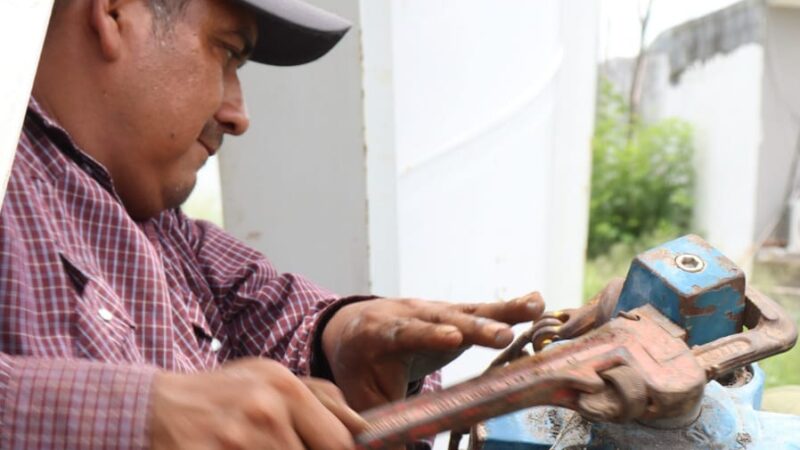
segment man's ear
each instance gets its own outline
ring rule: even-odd
[[[90,11],[90,24],[98,40],[99,47],[104,58],[109,61],[115,61],[120,57],[122,45],[122,38],[119,17],[119,7],[121,2],[114,0],[89,0],[91,4]]]

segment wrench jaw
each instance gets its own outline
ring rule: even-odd
[[[535,355],[518,359],[494,368],[477,378],[441,391],[384,406],[364,413],[364,418],[371,425],[355,440],[363,448],[384,448],[428,436],[444,430],[474,425],[486,419],[529,407],[543,405],[559,406],[581,411],[593,417],[616,421],[625,421],[684,414],[698,405],[705,380],[705,372],[697,365],[691,352],[683,339],[682,331],[648,304],[620,316],[584,335]]]
[[[576,409],[587,419],[591,421],[602,421],[620,423],[628,422],[640,416],[646,409],[648,396],[647,387],[643,380],[636,371],[629,366],[618,366],[601,373],[600,375],[606,382],[606,388],[600,392],[592,394],[588,393],[581,394]]]
[[[697,418],[706,382],[730,371],[791,348],[797,339],[797,328],[778,305],[751,288],[747,293],[744,322],[748,330],[691,348],[686,342],[687,332],[649,304],[625,311],[605,324],[571,340],[531,356],[525,356],[492,368],[479,377],[441,391],[412,398],[368,411],[363,415],[369,425],[365,432],[355,437],[359,449],[382,449],[420,439],[448,429],[462,429],[479,423],[487,419],[529,407],[545,405],[560,406],[575,410],[593,421],[614,422],[640,421],[654,427],[674,428],[686,425]]]
[[[775,302],[754,289],[747,287],[744,317],[745,331],[718,339],[712,342],[689,349],[674,343],[686,340],[686,332],[649,305],[638,308],[624,315],[632,319],[638,318],[658,325],[673,340],[641,346],[653,360],[634,354],[626,364],[600,373],[607,387],[599,393],[581,395],[576,409],[589,421],[618,423],[635,420],[656,428],[680,428],[692,423],[699,415],[705,384],[736,369],[792,348],[796,343],[798,332],[795,324]],[[636,323],[627,322],[624,327],[631,327],[637,339],[655,339],[655,334],[636,331]],[[616,327],[620,321],[616,319],[609,324]]]
[[[709,380],[719,378],[735,369],[788,350],[794,346],[797,340],[798,332],[795,324],[776,302],[752,288],[747,288],[744,318],[744,324],[747,330],[741,333],[731,335],[692,349],[694,356],[705,370]]]
[[[604,328],[624,330],[628,335],[624,342],[624,361],[619,365],[600,372],[599,376],[605,380],[605,389],[599,393],[583,394],[576,408],[587,419],[595,421],[622,423],[634,420],[645,421],[662,418],[696,417],[706,381],[705,371],[696,361],[684,340],[685,332],[649,305],[645,305],[610,321]]]

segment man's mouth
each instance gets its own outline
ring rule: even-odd
[[[214,156],[217,152],[220,146],[216,145],[210,144],[201,139],[197,140],[206,150],[209,156],[209,157]]]
[[[209,157],[215,155],[222,144],[224,136],[224,130],[219,124],[212,120],[206,123],[199,136],[198,141],[205,147]]]

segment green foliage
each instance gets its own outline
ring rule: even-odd
[[[686,122],[676,119],[666,119],[653,124],[629,123],[630,112],[626,101],[607,80],[601,79],[599,85],[593,152],[593,164],[588,255],[584,281],[584,298],[588,299],[598,292],[614,277],[624,277],[634,257],[644,251],[690,231],[693,202],[692,196],[694,173],[692,165],[693,151],[692,127]],[[775,265],[756,262],[749,283],[781,303],[800,326],[800,270],[800,265]],[[785,385],[800,385],[800,345],[785,353],[764,360],[759,364],[766,371],[766,388]],[[780,405],[782,398],[776,400],[781,411],[793,405],[790,398]]]
[[[583,290],[583,299],[588,300],[601,291],[612,278],[626,276],[631,263],[636,256],[645,251],[676,238],[675,234],[662,230],[651,233],[648,233],[640,237],[633,242],[622,242],[614,244],[604,253],[588,260],[585,267]]]
[[[675,118],[665,119],[652,124],[644,124],[636,120],[629,124],[629,109],[625,99],[615,91],[610,81],[600,78],[595,129],[593,141],[592,191],[590,203],[590,215],[588,255],[594,257],[605,253],[618,243],[633,245],[648,234],[673,237],[687,233],[691,224],[693,201],[692,193],[694,176],[692,163],[693,151],[693,130],[689,123]]]
[[[753,266],[748,283],[777,302],[791,315],[798,327],[800,327],[800,298],[797,293],[800,289],[800,265],[796,264],[760,262],[756,261]],[[785,385],[800,385],[800,346],[796,346],[785,353],[771,357],[759,363],[766,374],[765,384],[766,388]]]

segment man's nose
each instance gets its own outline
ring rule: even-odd
[[[228,82],[226,88],[224,98],[222,104],[214,117],[222,127],[226,133],[237,136],[244,134],[249,127],[250,122],[240,83],[237,76],[235,79]]]

